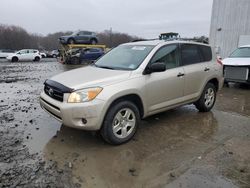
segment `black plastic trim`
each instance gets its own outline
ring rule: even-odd
[[[40,98],[41,100],[50,106],[51,106],[56,109],[60,111],[60,108],[48,102],[42,98]]]
[[[47,80],[43,83],[46,85],[56,90],[58,90],[58,89],[63,93],[71,93],[75,90],[71,88],[70,88],[59,83],[55,81],[51,80]]]

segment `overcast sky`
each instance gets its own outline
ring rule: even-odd
[[[0,0],[0,24],[17,25],[23,27],[29,32],[41,34],[45,35],[49,33],[60,31],[89,30],[98,32],[112,28],[113,30],[147,38],[153,38],[158,37],[159,33],[172,31],[180,33],[182,37],[187,36],[187,37],[205,35],[209,34],[211,12],[212,6],[212,0],[127,0]]]

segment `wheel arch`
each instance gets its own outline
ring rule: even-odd
[[[129,101],[135,104],[137,107],[140,113],[140,118],[143,118],[144,114],[144,106],[141,98],[138,94],[132,93],[134,94],[129,94],[121,96],[118,97],[113,100],[109,105],[105,114],[105,117],[107,113],[112,106],[122,101]]]
[[[206,83],[212,83],[215,87],[217,92],[219,89],[219,80],[217,78],[213,78],[211,79]]]
[[[96,41],[96,43],[98,43],[98,39],[93,37],[89,40],[92,41]]]
[[[19,61],[19,59],[16,55],[12,57],[11,60],[12,62],[14,58],[18,59],[16,60]]]
[[[35,61],[40,61],[41,57],[40,58],[37,54],[34,58]]]
[[[68,44],[70,40],[74,40],[72,41],[76,42],[74,38],[73,37],[69,37],[67,40],[67,42]]]

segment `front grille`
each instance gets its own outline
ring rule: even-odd
[[[44,92],[49,96],[54,99],[58,101],[63,102],[63,99],[64,93],[69,93],[73,92],[73,89],[67,87],[55,81],[51,80],[46,80],[44,84],[45,85],[44,88]]]
[[[44,91],[47,95],[56,100],[63,102],[63,97],[64,93],[62,93],[59,89],[55,88],[50,87],[52,86],[45,85],[44,87]]]
[[[60,111],[60,108],[48,102],[42,98],[40,98],[41,100],[50,106],[51,106],[59,111]]]
[[[45,110],[50,114],[55,117],[59,120],[62,121],[62,118],[59,116],[55,114],[49,110],[45,107],[42,108]]]
[[[249,68],[247,67],[239,67],[229,66],[225,66],[224,69],[224,75],[225,79],[240,80],[248,80],[249,70]]]

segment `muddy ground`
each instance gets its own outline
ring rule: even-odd
[[[10,63],[0,59],[0,187],[109,187],[113,188],[142,187],[226,187],[250,187],[250,88],[246,86],[232,85],[228,88],[224,88],[218,95],[216,106],[210,113],[200,113],[191,105],[179,108],[147,118],[142,123],[135,138],[130,142],[124,145],[114,147],[104,143],[100,137],[92,133],[73,129],[62,126],[40,108],[38,100],[43,87],[44,80],[56,74],[76,67],[68,66],[57,63],[54,59],[48,59],[40,62]]]

